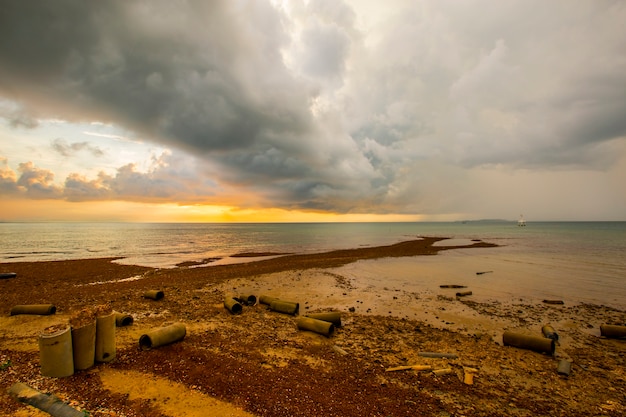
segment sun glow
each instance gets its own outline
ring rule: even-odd
[[[383,214],[347,214],[312,212],[271,208],[240,208],[232,206],[212,205],[192,205],[123,202],[119,201],[85,202],[79,203],[55,200],[39,200],[17,199],[4,202],[1,221],[10,222],[33,221],[76,221],[167,222],[195,223],[208,222],[242,223],[281,222],[394,222],[428,220],[422,215]]]

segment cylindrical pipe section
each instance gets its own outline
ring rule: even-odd
[[[519,348],[526,349],[541,353],[548,353],[554,356],[555,350],[555,341],[552,339],[525,335],[509,331],[505,331],[503,335],[503,344],[506,346],[513,346]]]
[[[311,331],[325,336],[330,337],[334,333],[335,327],[333,323],[329,321],[325,321],[308,317],[301,317],[297,319],[297,325],[298,329]]]
[[[164,292],[160,290],[149,290],[144,293],[144,298],[147,298],[155,300],[161,300],[163,297],[164,299]]]
[[[608,338],[626,338],[626,326],[612,325],[601,325],[600,327],[601,335]]]
[[[278,300],[273,300],[270,304],[270,310],[278,312],[292,315],[296,315],[299,310],[299,303],[295,303],[286,301]]]
[[[226,296],[224,300],[224,307],[233,314],[238,314],[242,313],[242,306],[238,301],[233,298]]]
[[[454,353],[436,352],[427,352],[422,351],[418,352],[419,357],[438,358],[457,359],[458,355]]]
[[[8,390],[9,395],[21,402],[34,407],[54,417],[83,417],[90,413],[78,410],[63,402],[57,397],[54,395],[42,393],[22,383],[14,383]]]
[[[559,337],[557,333],[553,327],[549,325],[544,325],[542,328],[542,332],[545,337],[551,339],[555,340],[553,341],[558,341]]]
[[[316,313],[308,314],[305,316],[315,319],[330,322],[336,327],[341,327],[341,312],[323,312],[321,313]]]
[[[91,323],[78,327],[72,327],[71,331],[74,369],[77,370],[86,370],[94,365],[96,336],[96,322],[95,319]]]
[[[257,303],[257,299],[255,295],[247,294],[243,294],[238,297],[239,301],[246,304],[249,306],[253,306]]]
[[[98,316],[96,319],[96,339],[95,360],[99,362],[110,362],[116,357],[116,342],[115,338],[116,318],[116,313],[113,312],[104,316]]]
[[[31,315],[51,315],[56,313],[56,307],[51,304],[38,304],[36,305],[17,305],[13,307],[10,312],[10,315],[30,314]]]
[[[122,327],[132,325],[134,321],[134,319],[132,315],[123,313],[116,312],[115,315],[115,323],[117,327]]]
[[[74,371],[73,352],[72,344],[71,327],[67,326],[66,328],[50,334],[41,334],[38,339],[40,354],[40,362],[42,375],[50,377],[65,377],[73,375]]]
[[[563,359],[559,361],[557,368],[557,374],[565,376],[569,376],[569,375],[571,371],[571,362],[567,360]]]
[[[267,295],[261,295],[259,298],[259,303],[267,305],[270,305],[272,301],[277,300],[279,299],[275,297],[265,296]]]
[[[182,340],[186,335],[186,326],[182,323],[174,323],[174,324],[156,329],[141,336],[139,340],[140,349],[147,350],[176,342]]]

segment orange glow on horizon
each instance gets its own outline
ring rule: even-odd
[[[70,202],[58,200],[32,200],[21,199],[4,201],[0,221],[7,222],[45,222],[52,221],[65,222],[69,221],[86,222],[156,222],[191,223],[249,223],[346,222],[397,222],[424,221],[428,219],[420,215],[388,214],[348,214],[312,212],[274,208],[261,208],[257,209],[207,205],[181,205],[173,203],[143,203],[112,201],[90,202]]]

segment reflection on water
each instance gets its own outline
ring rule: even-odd
[[[516,221],[506,222],[427,223],[338,223],[277,224],[156,224],[134,223],[0,223],[0,262],[5,262],[119,257],[118,262],[162,268],[172,267],[183,262],[201,262],[214,257],[221,260],[202,264],[198,267],[256,260],[249,258],[234,258],[230,256],[242,252],[306,253],[349,248],[386,245],[427,236],[436,236],[449,238],[437,245],[469,244],[475,239],[498,244],[502,247],[448,251],[438,256],[378,261],[368,264],[371,272],[383,268],[392,268],[384,272],[390,279],[421,280],[436,289],[442,279],[466,281],[478,290],[475,297],[525,297],[568,298],[623,306],[626,299],[626,256],[626,222],[528,222],[526,227],[518,227]],[[494,270],[493,274],[476,276],[475,271]],[[365,275],[372,273],[364,270],[358,273]]]

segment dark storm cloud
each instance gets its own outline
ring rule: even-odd
[[[295,139],[310,122],[307,112],[308,92],[296,85],[283,66],[279,51],[281,38],[279,18],[272,8],[263,3],[242,4],[223,1],[201,2],[133,2],[119,1],[88,3],[80,1],[44,2],[14,2],[7,2],[0,23],[0,36],[4,40],[0,46],[1,76],[7,82],[0,85],[4,93],[19,100],[40,99],[39,105],[49,105],[48,112],[54,112],[53,105],[60,105],[60,115],[77,118],[97,113],[149,133],[165,141],[173,141],[182,146],[202,152],[217,149],[241,149],[259,140],[270,141],[277,135],[288,135]]]

